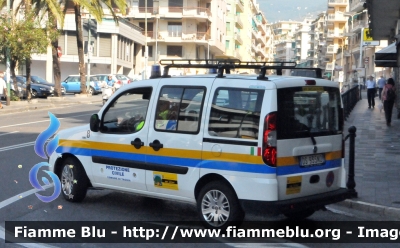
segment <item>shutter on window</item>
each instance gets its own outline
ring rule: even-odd
[[[100,45],[99,53],[99,57],[111,57],[111,34],[106,34],[100,33],[99,38],[99,47]]]
[[[67,55],[78,55],[78,51],[76,37],[76,32],[72,31],[68,31],[67,34]]]

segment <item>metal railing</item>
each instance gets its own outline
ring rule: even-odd
[[[360,99],[360,90],[358,85],[353,86],[353,87],[341,94],[342,96],[343,107],[344,113],[344,117],[346,121],[349,116],[354,107]]]

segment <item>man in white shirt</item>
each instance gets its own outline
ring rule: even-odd
[[[376,84],[374,80],[373,76],[369,76],[367,82],[366,81],[367,90],[368,106],[369,110],[371,107],[371,105],[373,109],[375,105],[375,101],[374,100],[376,91],[375,86]]]
[[[7,87],[6,89],[6,83],[3,78],[4,76],[4,74],[1,70],[0,73],[0,109],[4,107],[2,107],[1,99],[6,96]]]
[[[386,80],[382,74],[381,77],[378,81],[379,93],[379,99],[381,99],[381,94],[384,87],[386,83]]]

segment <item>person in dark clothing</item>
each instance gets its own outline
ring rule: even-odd
[[[373,80],[373,76],[369,76],[369,77],[366,83],[367,87],[368,106],[368,108],[374,108],[375,104],[375,99],[374,101],[376,91],[375,86],[375,81]]]
[[[388,90],[394,90],[395,93],[396,91],[396,90],[394,86],[395,84],[393,78],[389,78],[387,81],[387,83],[384,88],[382,92],[382,99],[384,107],[386,122],[387,126],[391,126],[391,122],[392,112],[395,100],[396,99],[389,99],[388,96]]]

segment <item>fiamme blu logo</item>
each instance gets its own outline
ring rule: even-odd
[[[47,160],[55,150],[58,144],[59,138],[56,133],[60,126],[60,122],[53,114],[49,112],[50,124],[48,128],[41,133],[40,133],[35,142],[34,149],[37,155]],[[48,162],[41,162],[33,166],[29,173],[29,180],[32,186],[39,191],[45,191],[41,183],[49,187],[51,183],[46,177],[41,177],[41,182],[39,182],[37,177],[39,172],[40,168],[45,167],[49,167]],[[38,198],[42,201],[47,203],[53,201],[60,195],[61,191],[61,184],[59,179],[57,175],[51,171],[43,170],[51,179],[54,185],[54,191],[52,195],[48,196],[44,196],[38,193],[35,193]]]

